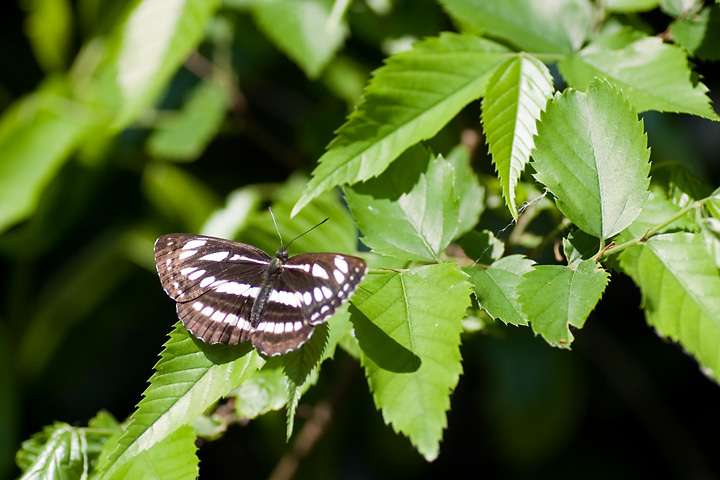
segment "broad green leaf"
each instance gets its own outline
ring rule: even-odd
[[[363,99],[342,127],[315,169],[311,180],[293,209],[292,216],[296,215],[309,201],[333,187],[367,180],[382,173],[394,159],[410,146],[433,136],[467,104],[483,95],[488,78],[499,64],[509,56],[509,50],[501,45],[474,36],[445,33],[438,37],[426,39],[415,44],[411,50],[391,56],[386,65],[377,70],[365,91]]]
[[[403,433],[429,462],[437,457],[443,430],[446,426],[446,412],[450,406],[450,394],[457,384],[462,368],[459,348],[463,317],[470,304],[470,287],[465,274],[450,264],[435,264],[416,268],[401,273],[389,272],[370,276],[355,294],[353,302],[359,313],[352,318],[358,340],[363,351],[362,360],[376,406],[381,410],[385,422],[391,424],[396,431]]]
[[[216,7],[216,0],[136,0],[129,3],[126,13],[105,38],[102,51],[96,51],[98,44],[90,45],[80,56],[81,61],[75,64],[75,77],[77,95],[89,103],[96,105],[112,115],[113,125],[118,131],[135,119],[140,112],[152,103],[192,50],[196,48],[205,31],[206,25]],[[87,79],[83,71],[91,61],[99,62],[96,70]]]
[[[601,297],[609,279],[609,274],[593,260],[584,260],[570,267],[557,265],[538,265],[530,272],[524,275],[524,279],[517,288],[523,313],[531,325],[534,332],[541,335],[550,345],[568,349],[574,338],[569,327],[582,328],[587,318]]]
[[[692,353],[707,373],[715,379],[720,381],[720,283],[720,273],[706,250],[701,236],[689,233],[670,233],[652,237],[645,244],[629,248],[620,255],[620,265],[639,287],[642,293],[642,303],[647,321],[661,335],[680,343],[685,350]]]
[[[660,0],[604,0],[603,6],[606,10],[619,13],[642,12],[652,10],[658,6]]]
[[[282,369],[276,366],[275,368],[264,368],[256,372],[249,378],[241,383],[234,393],[235,401],[235,410],[240,418],[252,419],[273,410],[277,410],[286,405],[288,398],[287,385]]]
[[[600,239],[607,239],[627,227],[639,214],[648,194],[649,151],[642,123],[619,91],[604,81],[596,81],[588,87],[587,93],[570,90],[561,95],[556,95],[542,115],[532,156],[536,179],[548,187],[555,197],[558,208],[580,229]]]
[[[197,448],[195,444],[196,436],[193,428],[189,426],[182,426],[174,432],[152,446],[149,450],[143,451],[126,463],[109,478],[127,480],[193,480],[199,477],[199,460],[196,454]]]
[[[694,57],[704,60],[716,60],[720,59],[720,6],[715,5],[705,8],[696,14],[689,17],[679,18],[670,25],[670,31],[674,40]]]
[[[191,423],[214,403],[230,392],[262,366],[264,361],[247,343],[233,346],[221,345],[208,345],[195,338],[178,322],[175,326],[155,368],[156,372],[150,379],[150,384],[126,428],[109,455],[102,461],[99,467],[105,479],[114,478],[121,467],[142,452],[149,449],[183,426]]]
[[[230,99],[228,93],[224,87],[218,84],[209,82],[202,82],[190,92],[186,102],[178,112],[163,112],[156,128],[147,140],[147,148],[151,156],[180,161],[191,161],[197,159],[204,151],[206,147],[217,133],[229,107]]]
[[[348,29],[345,21],[333,16],[334,0],[265,0],[252,3],[250,8],[259,27],[276,45],[304,70],[308,77],[316,78],[342,45],[347,34]]]
[[[474,230],[469,232],[459,239],[459,244],[467,256],[477,264],[487,266],[502,258],[505,247],[504,243],[497,238],[491,231],[487,230],[479,231]]]
[[[379,177],[346,189],[346,198],[364,236],[360,239],[375,252],[400,258],[418,260],[436,260],[441,252],[449,245],[458,230],[460,205],[454,189],[455,176],[452,165],[441,157],[435,157],[419,145],[408,150]]]
[[[699,222],[701,229],[701,233],[706,250],[708,254],[713,260],[718,268],[720,268],[720,220],[713,217],[708,217],[703,219]]]
[[[520,255],[511,255],[495,262],[487,268],[473,267],[466,267],[462,269],[470,275],[476,296],[481,307],[493,318],[497,318],[507,324],[526,326],[527,321],[522,311],[518,291],[518,287],[523,280],[523,275],[531,271],[533,267],[533,261]]]
[[[31,215],[35,210],[40,195],[44,188],[68,158],[90,128],[93,120],[87,111],[52,90],[53,86],[45,85],[37,92],[16,102],[4,112],[0,121],[0,232]]]
[[[461,144],[451,150],[447,156],[447,160],[453,166],[455,183],[455,193],[459,200],[459,220],[460,224],[456,236],[463,234],[472,230],[478,222],[480,216],[484,209],[485,188],[479,182],[477,177],[470,164],[470,151],[465,145]]]
[[[519,178],[530,158],[530,154],[534,144],[533,137],[537,132],[536,123],[553,91],[552,77],[543,63],[531,56],[521,54],[509,60],[496,70],[489,82],[488,88],[482,103],[482,121],[490,153],[497,172],[502,184],[503,194],[507,205],[514,219],[518,216],[515,200],[515,188]]]
[[[220,206],[220,200],[210,188],[200,180],[182,168],[172,164],[162,163],[149,163],[143,172],[142,185],[146,197],[165,217],[172,220],[186,231],[197,232],[207,220],[212,212]],[[192,195],[187,194],[192,191]]]
[[[692,73],[688,67],[686,55],[679,47],[664,43],[659,37],[649,37],[639,32],[625,29],[602,37],[579,52],[560,61],[558,65],[561,73],[571,86],[578,89],[583,89],[597,78],[609,80],[623,91],[637,112],[652,110],[693,114],[713,120],[720,120],[719,116],[712,110],[705,85],[692,79]]]
[[[586,0],[512,0],[496,1],[474,0],[439,0],[450,16],[463,25],[469,26],[472,30],[481,32],[504,39],[516,45],[519,49],[531,52],[558,53],[570,52],[580,47],[589,31],[592,19],[592,4]]]
[[[27,0],[19,3],[27,12],[25,20],[25,30],[29,41],[39,65],[46,71],[54,71],[66,68],[69,54],[71,41],[73,37],[73,15],[71,2],[67,0]]]

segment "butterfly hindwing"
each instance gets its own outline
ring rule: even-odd
[[[273,258],[254,246],[212,237],[181,234],[171,234],[158,238],[155,247],[156,264],[161,283],[167,294],[177,302],[177,312],[185,327],[195,336],[209,343],[235,344],[251,339],[253,346],[266,355],[284,354],[297,348],[308,340],[313,332],[314,326],[324,322],[352,293],[366,273],[365,261],[356,257],[333,253],[317,253],[303,254],[288,258],[284,248]]]

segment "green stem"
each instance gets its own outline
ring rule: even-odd
[[[616,254],[630,247],[643,243],[666,227],[685,215],[689,212],[700,207],[713,197],[707,197],[700,200],[698,200],[683,208],[663,222],[650,229],[643,235],[622,244],[618,245],[613,248],[608,249],[597,256],[596,260],[600,261],[610,256],[610,254]]]

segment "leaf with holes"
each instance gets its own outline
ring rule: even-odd
[[[446,413],[450,406],[450,394],[457,384],[462,368],[459,348],[463,317],[470,304],[470,287],[465,274],[450,264],[437,264],[415,268],[402,273],[388,272],[371,276],[352,299],[358,314],[351,317],[362,352],[362,362],[376,406],[382,411],[383,418],[397,431],[406,435],[422,455],[430,462],[437,457],[443,431],[446,426]]]

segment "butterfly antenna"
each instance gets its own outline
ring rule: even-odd
[[[324,223],[329,220],[329,217],[326,217],[326,218],[308,230],[294,238],[288,245],[288,247],[296,240],[306,234],[310,232]]]
[[[269,207],[269,211],[276,229],[276,233],[277,232],[280,239],[281,247],[283,249],[285,248],[283,244],[282,236],[281,235],[277,224],[275,219],[274,214],[271,207]]]

